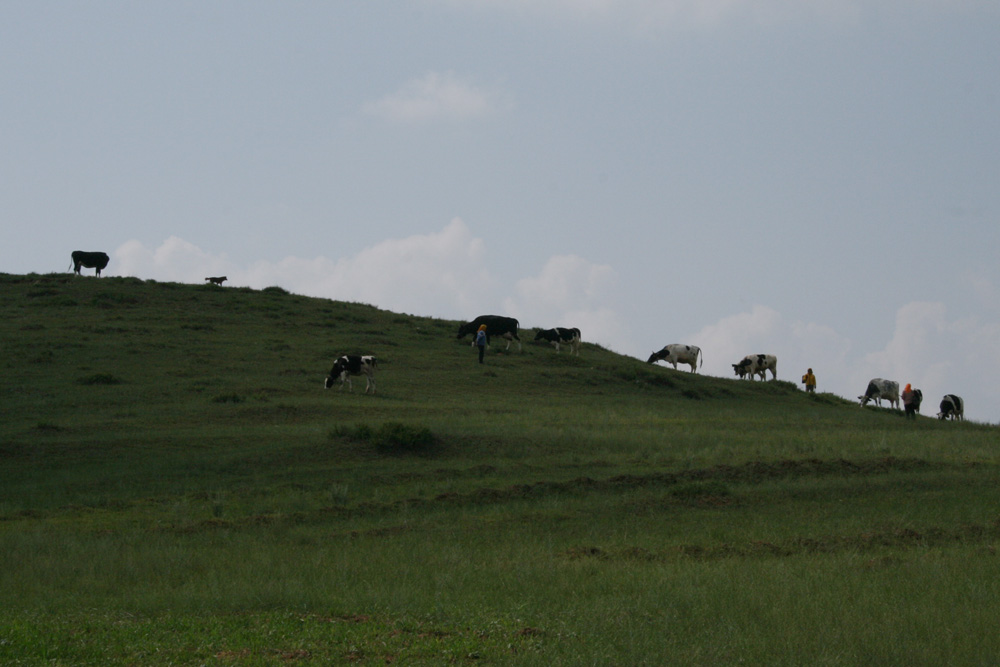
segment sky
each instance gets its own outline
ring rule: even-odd
[[[821,390],[853,399],[877,376],[922,388],[926,416],[947,392],[961,395],[970,420],[1000,424],[1000,40],[1000,3],[989,0],[468,0],[72,2],[0,2],[0,271],[13,274],[66,272],[72,250],[104,250],[112,257],[105,275],[191,283],[226,274],[226,286],[281,287],[296,294],[367,303],[396,312],[462,320],[489,313],[518,317],[522,328],[579,327],[585,340],[642,360],[670,342],[702,347],[704,374],[733,378],[732,365],[748,354],[775,354],[779,379],[795,382],[812,366]]]

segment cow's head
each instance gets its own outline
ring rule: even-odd
[[[736,364],[732,364],[734,371],[735,375],[742,379],[748,374],[751,361],[745,358]]]
[[[324,385],[327,389],[331,388],[336,381],[341,378],[341,377],[347,368],[347,360],[345,356],[336,360],[325,381]]]

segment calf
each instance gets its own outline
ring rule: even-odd
[[[330,389],[336,380],[340,380],[340,387],[342,391],[345,381],[350,391],[353,391],[351,376],[365,375],[366,379],[366,395],[371,390],[371,394],[375,394],[375,380],[374,376],[376,365],[376,360],[375,356],[344,355],[336,360],[325,381],[325,388]]]
[[[521,343],[518,333],[519,324],[517,319],[508,317],[489,315],[482,315],[470,322],[460,325],[457,338],[461,339],[468,334],[475,334],[481,324],[486,324],[487,345],[491,344],[489,339],[494,336],[503,337],[508,341],[505,350],[509,350],[512,341],[517,340],[518,351],[521,351]]]
[[[220,285],[227,280],[227,276],[219,276],[217,277],[206,277],[204,280],[212,284]]]
[[[881,400],[884,399],[888,401],[892,407],[898,409],[899,405],[899,382],[887,380],[880,378],[873,378],[869,383],[864,395],[859,397],[861,407],[874,399],[876,406],[881,406]]]
[[[696,366],[700,357],[703,364],[703,358],[700,347],[683,344],[668,344],[659,351],[652,353],[646,363],[654,363],[658,361],[664,361],[671,364],[676,371],[678,363],[690,365],[692,372],[696,372]]]
[[[555,347],[557,354],[560,350],[560,344],[565,344],[569,346],[571,354],[579,355],[579,347],[581,343],[581,333],[579,328],[567,328],[557,327],[552,329],[540,330],[537,332],[534,341],[545,340],[551,342]]]
[[[751,380],[755,380],[755,375],[759,375],[762,380],[766,380],[766,372],[770,371],[772,375],[772,380],[776,380],[776,356],[765,354],[758,354],[754,355],[748,355],[736,364],[732,364],[736,375],[742,379],[748,375]]]
[[[949,419],[956,420],[964,420],[964,402],[962,398],[956,395],[949,394],[944,396],[940,404],[940,411],[937,415],[938,419],[945,420]]]
[[[110,258],[105,252],[89,252],[76,250],[71,253],[71,262],[75,273],[80,275],[81,266],[87,268],[95,268],[98,278],[103,270],[108,265]]]

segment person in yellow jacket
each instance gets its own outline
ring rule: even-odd
[[[810,393],[814,393],[816,386],[816,378],[813,372],[813,368],[809,368],[806,374],[802,376],[802,381],[805,385],[805,390]]]

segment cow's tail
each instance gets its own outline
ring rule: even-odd
[[[700,369],[703,365],[703,353],[700,347],[698,349],[698,355],[700,359],[699,364]]]

